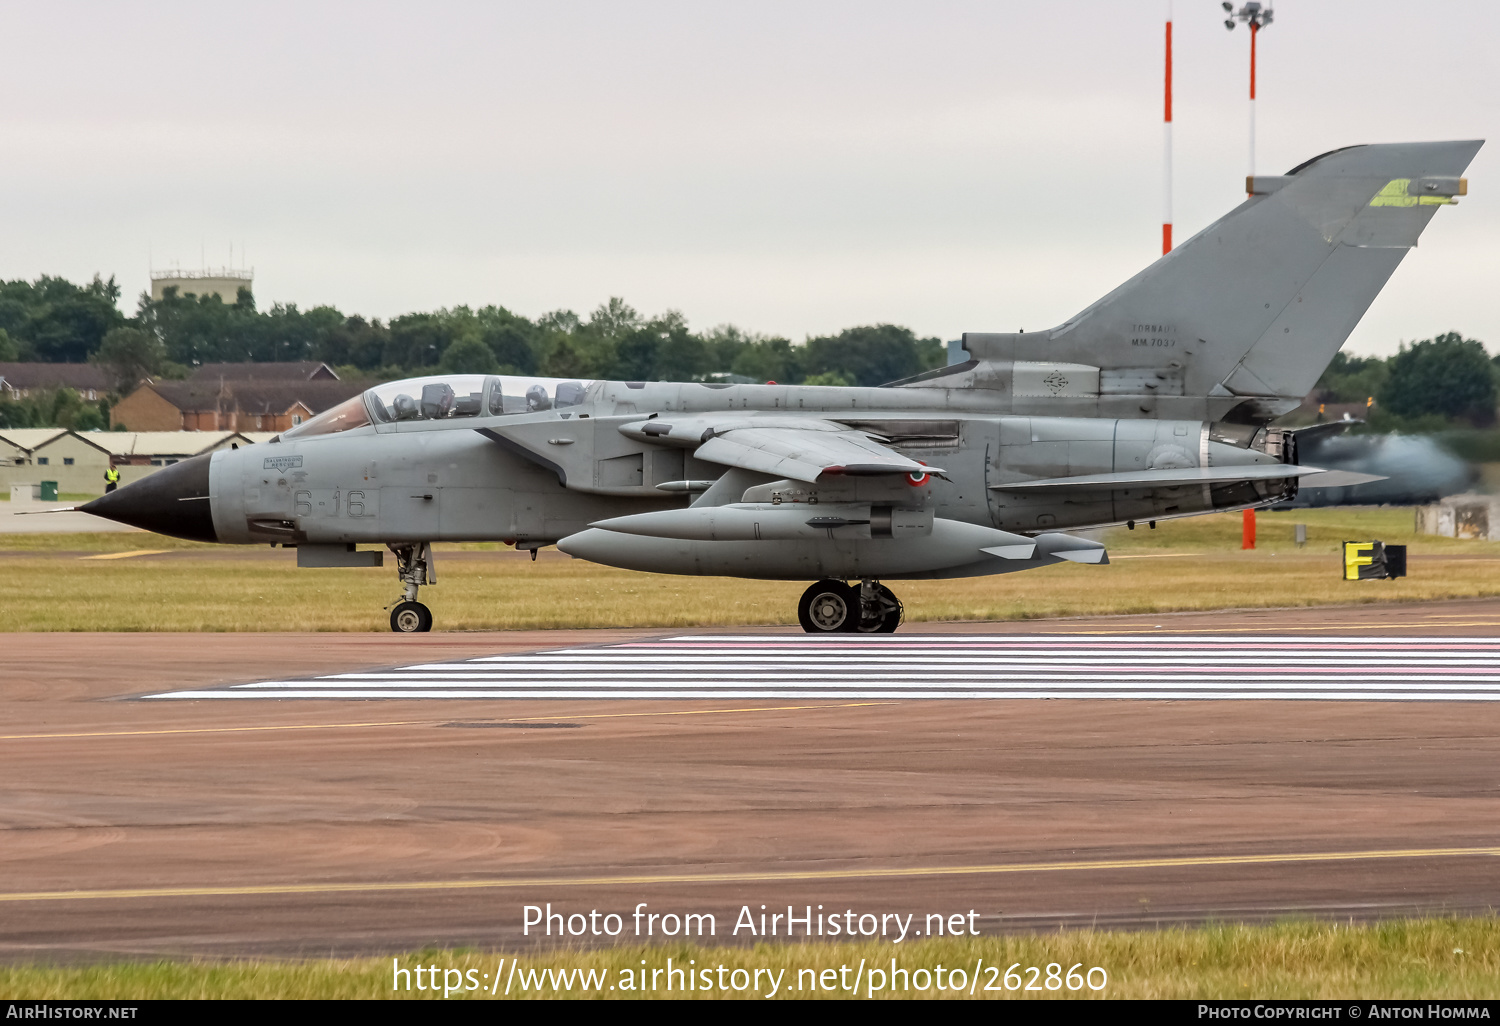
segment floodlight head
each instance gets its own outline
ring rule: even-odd
[[[1226,12],[1233,12],[1233,5],[1227,0],[1221,4],[1223,8]]]
[[[1271,24],[1273,17],[1273,10],[1267,9],[1263,14],[1261,22],[1262,26]]]
[[[1231,18],[1232,19],[1226,19],[1224,23],[1226,28],[1226,29],[1233,30],[1235,26],[1235,21]]]

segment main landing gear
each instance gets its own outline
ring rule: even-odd
[[[430,542],[388,545],[397,560],[398,576],[404,587],[403,596],[392,606],[390,621],[392,631],[402,633],[423,633],[431,630],[433,619],[430,609],[416,600],[419,586],[436,583],[435,570]]]
[[[814,634],[835,633],[893,633],[902,621],[903,606],[889,589],[875,581],[865,580],[853,586],[837,580],[822,580],[809,587],[797,605],[799,621],[805,632]]]

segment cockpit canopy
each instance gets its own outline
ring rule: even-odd
[[[409,379],[378,385],[281,434],[283,440],[340,432],[371,424],[441,420],[469,417],[510,415],[564,409],[584,403],[590,381],[536,377],[453,374]]]

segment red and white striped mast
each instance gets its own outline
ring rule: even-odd
[[[1165,26],[1164,130],[1164,174],[1162,248],[1163,256],[1171,251],[1173,219],[1172,206],[1173,176],[1172,111],[1173,56],[1172,49],[1172,0],[1167,0],[1167,10]]]
[[[1257,56],[1257,40],[1259,30],[1273,22],[1274,12],[1269,6],[1253,0],[1244,4],[1237,12],[1227,0],[1221,5],[1229,16],[1224,23],[1227,29],[1232,30],[1237,20],[1246,23],[1250,31],[1249,116],[1248,178],[1255,176],[1255,112]]]

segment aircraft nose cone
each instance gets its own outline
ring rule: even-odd
[[[209,498],[209,473],[211,454],[203,454],[166,467],[138,481],[91,501],[79,508],[83,512],[150,531],[189,540],[214,542],[218,540],[213,524]]]

